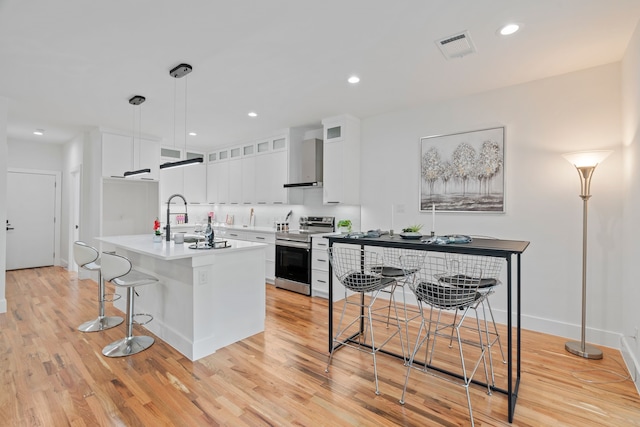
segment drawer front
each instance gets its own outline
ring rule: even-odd
[[[319,251],[313,248],[312,253],[312,269],[317,270],[328,271],[329,267],[329,261],[328,254],[321,250]]]
[[[321,251],[322,250],[326,252],[327,248],[328,250],[329,244],[328,239],[324,238],[323,238],[316,237],[312,238],[312,248],[315,250]]]
[[[315,296],[319,296],[324,298],[328,298],[328,273],[325,271],[316,270],[312,270],[312,294]]]
[[[224,237],[228,239],[241,240],[248,240],[248,238],[246,234],[245,233],[234,230],[225,230],[227,231],[222,233],[222,237]]]
[[[252,233],[247,233],[247,240],[256,242],[261,243],[275,244],[275,236],[274,234]]]

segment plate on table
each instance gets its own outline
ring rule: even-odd
[[[416,240],[420,239],[422,238],[422,234],[417,232],[403,232],[399,234],[401,238],[405,239]]]

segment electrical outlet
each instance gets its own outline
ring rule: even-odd
[[[198,276],[199,284],[202,285],[206,284],[208,280],[208,278],[207,271],[205,270],[201,271],[199,271]]]

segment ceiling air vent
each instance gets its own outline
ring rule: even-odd
[[[435,41],[436,43],[443,54],[447,59],[458,58],[477,52],[467,31]]]

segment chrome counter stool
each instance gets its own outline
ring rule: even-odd
[[[395,279],[382,277],[380,273],[383,264],[380,254],[359,249],[339,247],[333,247],[328,250],[330,263],[337,278],[345,288],[345,299],[336,334],[333,338],[333,343],[328,363],[325,372],[329,372],[329,368],[336,350],[343,346],[348,346],[372,355],[374,368],[375,388],[376,395],[380,394],[379,390],[376,359],[377,352],[382,348],[395,336],[399,335],[404,360],[406,360],[402,334],[398,320],[398,314],[396,309],[394,314],[395,328],[384,337],[382,342],[377,345],[374,335],[374,321],[384,324],[388,322],[387,316],[377,315],[373,307],[381,291],[395,283]],[[345,314],[349,305],[357,307],[357,314],[345,327],[343,323]],[[355,298],[349,299],[348,291],[356,293]],[[364,295],[369,294],[368,300]],[[370,344],[366,341],[370,340]]]
[[[102,273],[105,281],[109,281],[118,286],[127,288],[126,327],[126,336],[104,347],[102,351],[103,355],[110,357],[120,357],[135,354],[147,349],[154,343],[154,338],[147,336],[133,336],[133,327],[135,287],[145,285],[157,283],[158,279],[155,277],[132,269],[132,264],[128,258],[116,254],[104,252],[102,258]],[[150,317],[149,321],[139,324],[145,324],[152,320],[152,316],[146,315]]]
[[[98,250],[81,241],[76,241],[74,244],[74,260],[80,267],[86,270],[98,272],[98,291],[99,313],[98,318],[83,323],[77,329],[83,332],[92,332],[105,330],[117,326],[123,322],[123,318],[118,316],[105,316],[105,301],[114,301],[120,298],[120,295],[115,294],[112,299],[107,300],[105,297],[105,287],[101,272],[101,267],[98,259],[99,255]]]

